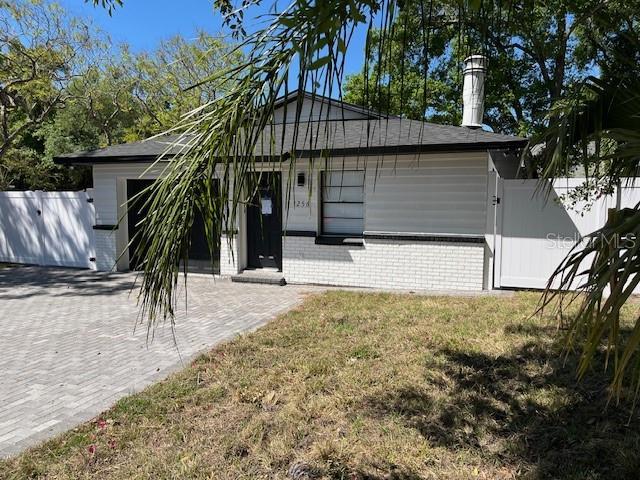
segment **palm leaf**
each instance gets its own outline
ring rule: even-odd
[[[603,345],[601,340],[606,339],[607,366],[613,357],[613,393],[619,399],[623,388],[628,365],[639,356],[638,341],[640,337],[640,324],[636,324],[628,339],[623,339],[620,324],[621,311],[640,282],[640,212],[635,208],[611,212],[610,219],[604,227],[586,236],[569,254],[553,274],[542,297],[540,309],[551,308],[560,316],[566,329],[566,346],[568,351],[581,350],[578,374],[581,378],[588,372],[594,357]],[[577,300],[579,304],[577,312],[572,313],[568,323],[564,324],[564,311]],[[637,386],[638,377],[632,379],[633,385]]]
[[[572,250],[551,276],[541,301],[541,309],[553,308],[566,329],[566,351],[580,350],[579,377],[584,376],[589,370],[595,357],[602,348],[606,351],[605,369],[611,367],[613,375],[611,394],[619,400],[628,381],[637,396],[640,384],[640,317],[628,334],[620,326],[620,315],[640,281],[640,208],[610,209],[608,220],[604,227],[586,236]],[[638,176],[640,157],[640,84],[637,61],[629,56],[628,51],[640,52],[640,43],[636,37],[621,34],[625,51],[612,50],[605,53],[616,60],[616,65],[604,65],[602,77],[590,77],[574,86],[566,97],[556,103],[549,115],[550,127],[531,143],[539,146],[546,165],[542,175],[541,189],[551,188],[553,178],[572,175],[575,164],[581,164],[588,182],[579,195],[595,197],[612,193],[624,186],[632,185]],[[563,314],[569,305],[577,305],[577,311],[567,320]],[[620,71],[620,64],[627,66]]]
[[[263,15],[264,26],[244,37],[244,28],[236,25],[242,21],[244,7],[258,1],[244,0],[242,8],[235,9],[229,0],[218,0],[217,5],[226,14],[228,23],[233,23],[238,37],[244,39],[237,47],[246,53],[247,62],[205,80],[225,83],[227,93],[184,117],[175,130],[184,133],[179,143],[186,146],[172,158],[163,176],[150,187],[149,214],[140,229],[146,247],[141,253],[145,259],[139,299],[150,330],[160,321],[169,320],[173,323],[180,262],[187,264],[188,240],[195,210],[199,210],[207,227],[207,243],[216,245],[215,232],[227,232],[228,241],[232,243],[240,210],[259,183],[258,164],[279,169],[283,160],[289,164],[288,185],[293,181],[298,146],[305,142],[313,146],[320,135],[331,136],[329,129],[321,130],[321,122],[303,132],[295,121],[277,138],[274,132],[273,117],[276,100],[294,84],[301,91],[306,89],[328,96],[341,89],[346,57],[355,28],[362,23],[370,30],[377,27],[381,45],[377,52],[380,56],[393,32],[393,20],[404,3],[393,0],[357,0],[318,2],[294,1],[281,12]],[[459,3],[460,20],[482,14],[482,8]],[[298,97],[294,107],[297,119],[301,114],[302,96]],[[424,28],[430,29],[434,20],[425,14],[423,21]],[[212,185],[218,182],[216,201],[211,201]]]

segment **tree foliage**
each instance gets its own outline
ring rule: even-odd
[[[395,34],[384,43],[380,37],[386,33],[377,29],[373,31],[369,47],[372,51],[362,73],[348,77],[345,86],[345,98],[352,102],[416,119],[424,119],[438,123],[459,124],[461,119],[462,61],[469,54],[482,53],[489,57],[489,67],[485,90],[485,124],[495,131],[527,137],[541,133],[549,124],[549,111],[554,103],[562,99],[570,86],[588,77],[601,62],[601,50],[596,46],[620,30],[637,9],[632,2],[616,2],[554,0],[546,2],[485,3],[488,12],[467,22],[462,32],[458,14],[459,2],[455,0],[442,0],[427,2],[412,0],[406,3],[394,22]],[[595,29],[591,18],[595,13],[611,19],[606,27]],[[436,19],[428,31],[422,27],[426,8]],[[528,175],[538,175],[542,167],[542,163],[533,163]]]
[[[45,150],[47,157],[71,151],[81,151],[126,142],[139,141],[164,132],[176,126],[184,115],[224,92],[224,85],[213,86],[210,82],[200,84],[200,80],[228,67],[241,59],[240,52],[231,52],[232,47],[219,38],[200,32],[195,40],[188,42],[179,35],[164,41],[152,52],[132,53],[126,45],[121,46],[116,56],[105,54],[102,61],[69,85],[70,99],[51,122],[47,131]]]
[[[226,92],[228,84],[206,80],[242,62],[242,53],[223,39],[200,31],[194,41],[186,41],[183,37],[177,36],[162,42],[154,52],[131,56],[125,53],[125,62],[129,77],[133,85],[132,93],[141,110],[136,126],[130,130],[128,138],[144,138],[171,129],[180,123],[182,116],[212,101]]]
[[[85,72],[88,60],[87,56],[94,46],[88,24],[69,17],[55,4],[19,0],[15,2],[0,0],[0,186],[5,186],[38,177],[42,172],[33,171],[34,177],[28,174],[36,167],[45,167],[38,162],[35,131],[42,125],[69,99],[68,84]]]
[[[380,111],[403,116],[413,119],[426,119],[437,123],[458,124],[462,120],[459,105],[461,74],[453,67],[459,54],[457,42],[459,27],[457,17],[457,6],[452,2],[433,2],[427,6],[416,1],[408,3],[393,22],[393,35],[378,28],[371,31],[367,41],[364,57],[368,60],[360,74],[347,76],[345,87],[345,100]],[[427,14],[432,18],[432,27],[427,33],[422,29]]]
[[[75,189],[90,186],[91,176],[87,168],[70,169],[57,166],[52,161],[54,156],[64,153],[87,150],[128,141],[141,140],[168,130],[178,123],[182,116],[224,92],[225,85],[200,81],[240,61],[242,55],[222,39],[202,32],[192,42],[177,36],[163,42],[152,52],[132,53],[126,45],[112,48],[107,37],[84,20],[71,17],[60,7],[52,3],[24,1],[12,2],[0,0],[0,146],[0,189]]]

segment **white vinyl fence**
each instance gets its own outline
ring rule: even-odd
[[[616,206],[616,194],[598,199],[588,210],[583,202],[569,209],[558,202],[558,198],[573,188],[583,183],[584,179],[569,178],[556,180],[551,196],[547,198],[541,193],[536,193],[538,180],[501,180],[498,185],[498,195],[501,199],[497,213],[495,278],[493,283],[497,287],[534,288],[544,288],[553,272],[583,235],[590,233],[605,225],[607,217],[607,210]],[[623,187],[621,197],[621,208],[634,207],[640,200],[640,191],[640,187]]]
[[[18,191],[14,192],[0,192],[0,262],[22,263],[49,266],[66,266],[95,269],[95,246],[93,229],[95,214],[90,192],[67,192]]]

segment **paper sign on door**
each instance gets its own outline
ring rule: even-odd
[[[261,200],[261,213],[264,215],[271,215],[272,213],[272,202],[271,198],[266,197],[262,197]]]

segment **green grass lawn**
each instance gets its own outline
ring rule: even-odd
[[[640,416],[624,407],[607,406],[607,379],[599,365],[584,383],[575,383],[575,361],[570,357],[565,364],[558,354],[557,331],[550,319],[530,318],[540,294],[520,293],[505,297],[456,298],[345,292],[331,292],[308,298],[303,305],[256,332],[226,344],[199,358],[187,369],[137,395],[127,397],[100,418],[0,464],[0,478],[207,478],[216,479],[259,478],[406,479],[429,478],[473,479],[522,478],[608,479],[637,478],[640,474]]]

